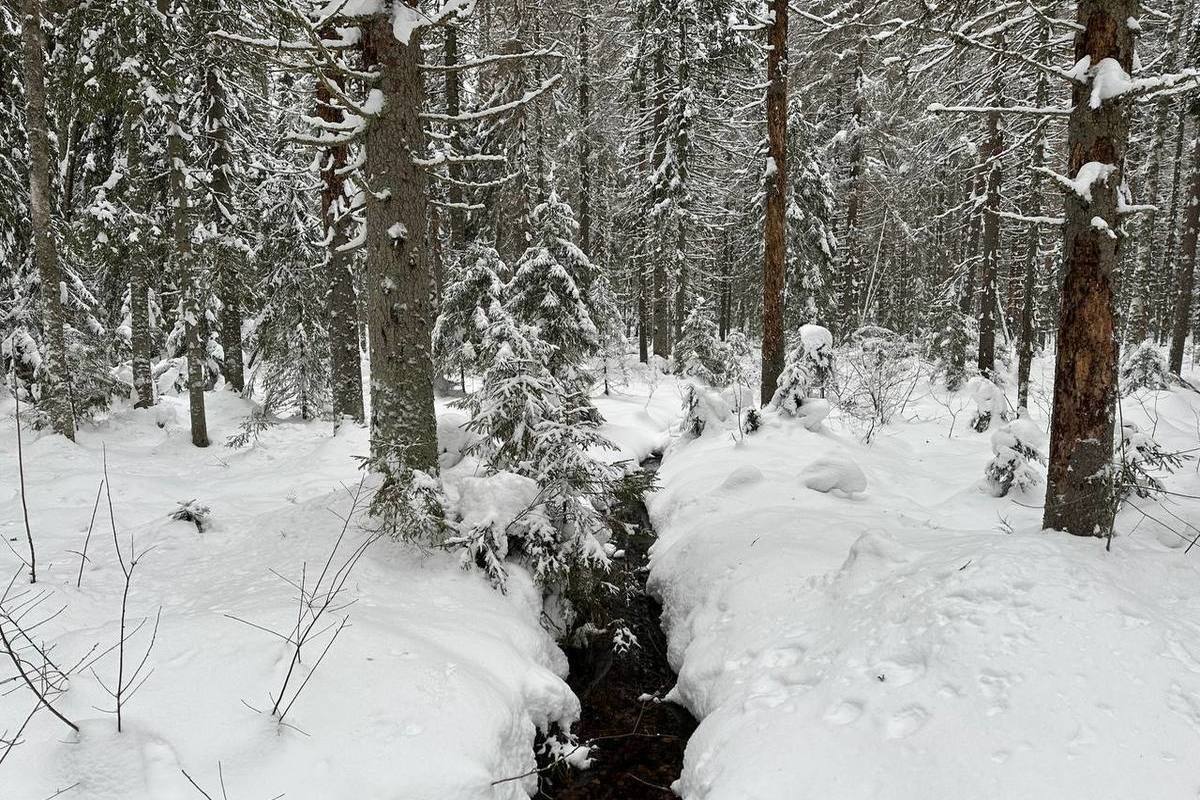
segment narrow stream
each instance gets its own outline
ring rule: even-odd
[[[594,741],[591,767],[585,771],[557,768],[543,773],[538,797],[548,800],[662,800],[675,796],[669,787],[680,775],[686,743],[697,723],[685,708],[658,700],[674,685],[676,677],[667,664],[665,635],[659,625],[661,606],[645,592],[648,569],[648,550],[656,537],[644,503],[640,501],[622,510],[621,518],[629,531],[615,534],[616,543],[626,551],[623,559],[616,560],[609,579],[617,587],[605,609],[610,633],[593,637],[585,647],[564,647],[570,663],[568,682],[582,704],[581,720],[574,730],[580,742]],[[620,627],[620,619],[638,642],[623,653],[615,652],[611,631]],[[660,459],[656,454],[641,464],[649,473],[657,470]]]

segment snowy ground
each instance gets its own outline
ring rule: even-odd
[[[643,374],[597,401],[622,460],[667,450],[650,510],[661,538],[654,551],[650,587],[663,601],[679,700],[701,719],[676,790],[688,800],[927,800],[931,798],[1196,798],[1200,788],[1200,551],[1184,555],[1184,539],[1129,507],[1109,554],[1100,543],[1039,532],[1040,496],[995,499],[981,485],[990,436],[969,430],[970,400],[921,385],[902,418],[864,446],[857,427],[836,413],[815,433],[778,417],[744,441],[714,425],[698,440],[667,433],[679,417],[680,384]],[[129,616],[133,624],[163,609],[150,678],[125,710],[125,732],[118,735],[100,679],[111,685],[117,664],[111,655],[74,677],[59,705],[83,730],[78,736],[42,712],[0,769],[0,799],[42,800],[61,788],[88,800],[166,800],[199,797],[180,770],[219,797],[218,764],[231,798],[450,800],[526,797],[535,780],[494,781],[530,771],[535,725],[573,720],[579,707],[563,680],[566,660],[540,625],[537,593],[515,569],[505,596],[449,555],[382,541],[368,550],[346,586],[348,624],[280,727],[266,713],[289,662],[287,644],[230,616],[285,632],[296,618],[295,581],[306,563],[309,585],[339,535],[367,442],[361,429],[333,437],[326,423],[278,425],[251,448],[197,450],[188,443],[185,399],[166,397],[159,411],[122,410],[81,432],[79,445],[31,432],[26,437],[27,484],[46,614],[64,610],[38,631],[66,664],[117,641],[122,580],[102,502],[79,590],[78,557],[101,476],[101,451],[106,447],[120,542],[149,550],[135,571]],[[1200,394],[1181,389],[1128,399],[1123,412],[1172,450],[1196,447]],[[0,410],[0,534],[23,553],[11,399]],[[1180,531],[1200,523],[1200,505],[1184,496],[1133,503]],[[248,406],[226,393],[208,395],[214,442],[233,432]],[[0,731],[20,724],[32,705],[26,692],[1,684]],[[203,533],[167,517],[180,499],[211,505],[213,525]],[[822,493],[807,487],[852,473],[851,461],[866,475],[866,491]],[[1173,492],[1200,494],[1194,461],[1166,481]],[[455,412],[442,409],[443,442],[455,449]],[[1034,396],[1034,422],[1046,425],[1045,386]],[[14,553],[1,548],[0,567],[10,576],[21,567]],[[129,645],[139,658],[149,631],[144,627]],[[307,676],[328,632],[300,667]],[[462,464],[445,472],[451,485],[465,478]],[[362,539],[353,525],[342,554]]]
[[[448,799],[525,797],[536,779],[491,783],[532,769],[534,724],[575,719],[579,705],[564,682],[566,659],[539,625],[539,593],[515,570],[506,596],[498,594],[480,575],[462,571],[455,558],[382,540],[355,566],[342,599],[355,603],[329,620],[351,619],[291,711],[280,728],[267,715],[291,655],[283,641],[228,616],[284,632],[295,622],[297,591],[282,579],[299,581],[305,563],[310,586],[342,528],[359,475],[353,456],[367,452],[366,432],[355,428],[334,439],[327,423],[279,425],[248,450],[191,448],[186,427],[186,399],[165,396],[158,411],[119,410],[99,426],[84,426],[78,444],[26,431],[26,478],[45,614],[64,610],[37,632],[69,666],[97,643],[103,650],[118,639],[122,579],[103,501],[79,590],[75,587],[79,556],[101,476],[101,452],[105,446],[121,545],[149,550],[135,570],[128,614],[132,625],[163,610],[159,632],[149,663],[154,672],[125,709],[125,731],[118,736],[109,698],[91,672],[75,675],[59,706],[83,731],[77,737],[47,713],[38,714],[0,771],[0,796],[5,800],[39,800],[76,783],[67,797],[107,800],[164,800],[199,797],[180,770],[217,797],[219,764],[231,797]],[[25,537],[20,511],[12,400],[0,412],[0,534],[23,554]],[[215,443],[232,433],[249,407],[225,392],[209,394],[209,427]],[[33,705],[28,694],[0,685],[0,730],[14,730]],[[178,501],[194,498],[212,508],[212,526],[204,532],[168,517]],[[96,664],[97,675],[111,686],[118,666],[113,655]],[[3,547],[0,559],[5,581],[21,567],[15,555]],[[332,632],[312,645],[299,672],[305,675]],[[353,526],[334,567],[363,537]],[[148,626],[129,644],[138,659],[150,632]],[[8,663],[0,665],[0,681],[12,674]]]
[[[703,721],[688,746],[684,775],[675,788],[687,800],[1007,798],[1196,798],[1200,790],[1200,552],[1184,555],[1180,536],[1128,509],[1122,513],[1111,553],[1098,541],[1040,532],[1040,496],[995,499],[982,486],[990,438],[967,427],[971,402],[922,385],[904,417],[865,446],[836,415],[815,433],[790,420],[774,419],[744,442],[717,430],[671,447],[660,473],[664,486],[649,505],[660,539],[653,552],[651,589],[663,599],[672,665],[681,677],[674,695]],[[1196,448],[1200,394],[1183,389],[1142,395],[1124,403],[1124,412],[1171,449]],[[807,466],[823,457],[859,465],[869,481],[864,493],[825,493],[806,488]],[[1133,503],[1179,529],[1200,524],[1200,503],[1176,497]],[[1174,492],[1200,494],[1194,461],[1166,482]],[[1033,401],[1035,422],[1046,425],[1044,393]],[[951,411],[965,405],[950,436]]]

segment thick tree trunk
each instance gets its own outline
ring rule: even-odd
[[[1129,134],[1129,105],[1119,99],[1105,101],[1095,108],[1090,104],[1091,83],[1075,84],[1068,136],[1069,177],[1093,176],[1090,202],[1073,191],[1067,195],[1064,234],[1064,272],[1058,339],[1044,527],[1083,536],[1110,536],[1114,517],[1112,466],[1118,354],[1115,325],[1114,282],[1122,251],[1118,206]],[[1093,66],[1111,58],[1129,74],[1134,68],[1134,35],[1126,21],[1138,15],[1137,0],[1079,0],[1075,60],[1089,59]]]
[[[335,428],[347,417],[360,424],[364,423],[362,375],[358,336],[358,313],[352,269],[352,256],[344,250],[350,239],[347,230],[350,218],[344,173],[348,160],[348,146],[341,144],[329,148],[323,156],[321,175],[322,179],[321,210],[326,245],[327,299],[331,364],[330,376]],[[333,103],[330,90],[322,83],[317,83],[317,113],[320,118],[334,125],[343,122],[344,112]]]
[[[425,97],[421,68],[420,28],[413,32],[407,45],[395,39],[389,14],[374,16],[364,28],[364,52],[369,66],[380,74],[378,86],[384,97],[383,109],[369,124],[366,135],[366,179],[368,320],[371,346],[372,455],[378,465],[436,473],[438,467],[431,345],[431,333],[436,313],[433,277],[426,245],[427,178],[414,160],[426,151],[420,112]]]
[[[51,223],[50,178],[50,160],[45,72],[45,55],[41,27],[41,0],[25,0],[22,33],[24,56],[30,191],[30,210],[33,238],[33,250],[40,283],[42,324],[45,341],[44,378],[39,405],[45,412],[54,431],[71,440],[75,439],[75,419],[68,373],[65,338],[65,318],[61,300],[58,254]]]
[[[237,264],[232,263],[234,252],[222,238],[233,216],[231,177],[232,161],[226,124],[226,99],[223,73],[218,65],[209,65],[206,75],[207,115],[206,128],[209,150],[210,189],[212,197],[212,222],[217,238],[213,245],[213,264],[219,299],[222,306],[219,333],[224,356],[224,369],[227,385],[233,391],[241,393],[245,388],[242,343],[242,319],[240,283]]]
[[[173,236],[175,248],[176,271],[183,283],[183,309],[187,358],[191,435],[195,447],[207,447],[210,443],[207,431],[204,394],[207,382],[205,363],[206,359],[205,342],[201,332],[205,306],[201,285],[199,269],[190,238],[190,206],[185,171],[186,150],[181,125],[183,111],[181,102],[176,96],[168,144],[170,194],[173,207]]]
[[[1199,126],[1193,143],[1191,171],[1191,188],[1185,204],[1185,215],[1177,276],[1173,326],[1168,368],[1178,376],[1182,369],[1184,346],[1190,328],[1198,244],[1200,236],[1200,101],[1194,105],[1194,114]],[[1177,168],[1182,169],[1182,163]]]
[[[788,30],[788,0],[772,0],[771,6],[773,15],[769,30],[770,47],[767,64],[768,87],[766,97],[768,156],[766,175],[766,195],[763,282],[763,331],[760,400],[763,405],[769,404],[775,393],[778,379],[784,365],[783,297],[786,272],[787,148],[788,66],[787,40]]]

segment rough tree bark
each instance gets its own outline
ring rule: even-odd
[[[787,144],[788,68],[787,38],[788,30],[788,0],[771,0],[772,18],[769,29],[769,48],[767,64],[768,85],[766,99],[768,148],[763,275],[763,332],[760,401],[764,405],[770,402],[776,391],[778,378],[784,366],[783,297],[786,275]]]
[[[136,398],[135,408],[148,408],[155,404],[155,394],[152,373],[152,339],[150,323],[150,263],[134,248],[129,248],[126,253],[129,272],[131,361]],[[127,93],[127,110],[123,125],[126,148],[126,187],[127,203],[136,209],[142,200],[142,184],[143,176],[139,122],[144,112],[139,89],[135,87]]]
[[[45,340],[44,379],[39,404],[47,415],[53,430],[71,440],[75,439],[75,421],[69,381],[64,329],[65,319],[60,292],[61,280],[56,243],[51,225],[50,166],[44,44],[41,29],[41,0],[25,0],[22,27],[22,42],[24,53],[27,129],[29,162],[30,204],[34,255],[40,283],[42,324]]]
[[[220,335],[224,358],[224,369],[227,385],[233,391],[241,393],[245,388],[242,343],[242,318],[240,285],[237,266],[231,262],[232,251],[222,239],[233,217],[231,178],[232,161],[226,124],[226,94],[223,72],[218,64],[213,63],[206,69],[205,88],[207,105],[206,134],[208,141],[208,166],[212,199],[212,224],[218,239],[212,244],[218,296],[222,307],[220,319]]]
[[[326,246],[327,300],[331,363],[330,377],[335,429],[347,416],[361,425],[364,421],[363,394],[358,335],[358,314],[352,270],[352,256],[345,249],[349,242],[347,227],[350,216],[345,185],[345,172],[348,160],[348,145],[340,144],[331,147],[324,153],[321,172],[322,181],[321,210]],[[332,100],[332,92],[320,80],[317,84],[316,111],[320,118],[334,125],[343,122],[344,112]]]
[[[1200,224],[1200,100],[1192,105],[1192,116],[1197,120],[1197,129],[1193,144],[1191,170],[1191,187],[1184,205],[1185,212],[1178,268],[1172,336],[1169,358],[1169,369],[1178,376],[1182,368],[1184,347],[1191,324],[1191,316]]]
[[[661,227],[653,248],[652,306],[653,320],[653,351],[656,356],[667,358],[670,353],[670,306],[668,293],[666,255],[663,251],[664,244]],[[654,164],[661,164],[666,153],[667,119],[667,89],[665,45],[660,45],[654,56],[654,84],[653,88],[654,102]],[[656,188],[652,204],[656,206],[662,201],[661,191]]]
[[[578,107],[579,114],[578,149],[580,186],[579,193],[579,225],[580,247],[585,254],[592,257],[591,238],[592,221],[591,204],[591,148],[590,129],[591,113],[590,60],[590,2],[584,2],[581,7],[578,29],[579,66]]]
[[[995,376],[995,349],[997,317],[997,283],[999,272],[1000,246],[1000,203],[1001,199],[1003,134],[1000,113],[992,110],[987,117],[988,131],[983,156],[986,167],[986,191],[982,222],[982,257],[980,277],[979,336],[977,355],[977,365],[980,375],[990,380]],[[990,104],[995,108],[1003,106],[1003,63],[997,54],[993,66],[993,81]],[[998,53],[1003,49],[1003,41],[998,39],[995,43]]]
[[[370,122],[365,137],[366,156],[367,288],[371,354],[372,430],[372,455],[376,463],[437,474],[437,450],[431,336],[436,311],[434,279],[426,246],[427,177],[415,159],[425,152],[424,133],[420,113],[425,98],[421,67],[420,29],[413,31],[407,44],[394,37],[390,13],[373,16],[363,27],[366,63],[380,75],[377,87],[383,94],[383,109]],[[413,7],[417,0],[404,0]]]
[[[177,96],[173,101],[173,117],[168,135],[169,187],[173,212],[173,235],[176,263],[176,272],[182,280],[184,293],[183,306],[187,359],[191,436],[195,447],[207,447],[210,443],[207,431],[204,394],[207,380],[205,365],[206,355],[201,326],[205,305],[201,290],[199,270],[190,238],[190,206],[185,169],[186,148],[181,127],[183,112],[181,100]]]
[[[1090,82],[1078,81],[1073,88],[1073,105],[1068,128],[1068,176],[1094,178],[1090,185],[1090,202],[1076,192],[1067,192],[1064,234],[1064,270],[1059,324],[1044,527],[1083,536],[1106,536],[1111,533],[1114,511],[1111,472],[1118,361],[1114,301],[1114,281],[1124,238],[1119,232],[1118,200],[1129,136],[1129,105],[1121,100],[1109,100],[1092,107]],[[1075,40],[1075,60],[1089,58],[1093,67],[1110,58],[1131,74],[1134,60],[1134,35],[1126,21],[1138,15],[1138,0],[1078,0],[1077,11],[1078,30]]]
[[[454,250],[460,250],[465,245],[467,224],[463,186],[464,176],[462,163],[452,159],[447,166],[449,179],[447,189],[449,205],[450,246]],[[460,71],[456,68],[460,61],[457,24],[450,23],[445,26],[445,36],[443,52],[443,63],[446,68],[445,81],[446,115],[450,117],[457,117],[461,112],[461,102]],[[462,155],[461,128],[459,124],[451,123],[449,131],[452,155]]]

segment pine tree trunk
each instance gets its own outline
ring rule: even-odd
[[[1184,348],[1190,327],[1197,256],[1197,244],[1200,237],[1200,126],[1199,124],[1193,144],[1191,171],[1191,187],[1186,202],[1177,276],[1173,326],[1169,362],[1169,369],[1176,375],[1181,373]],[[1200,101],[1194,105],[1193,114],[1200,124]],[[1178,170],[1184,166],[1179,162]]]
[[[667,268],[664,247],[663,226],[659,225],[653,251],[653,282],[652,286],[653,310],[653,351],[656,356],[667,358],[670,353],[670,309],[667,282]],[[667,130],[666,65],[664,47],[660,46],[655,55],[654,118],[655,164],[661,164],[665,156]],[[660,191],[656,189],[653,206],[661,202]]]
[[[1118,201],[1129,137],[1129,105],[1121,100],[1109,100],[1092,109],[1090,102],[1091,84],[1077,83],[1073,88],[1073,105],[1068,128],[1068,175],[1074,179],[1087,164],[1103,164],[1112,172],[1091,186],[1091,203],[1072,192],[1067,194],[1064,233],[1064,273],[1059,324],[1044,527],[1083,536],[1109,536],[1114,514],[1111,467],[1112,463],[1118,356],[1114,302],[1114,282],[1123,244],[1119,231]],[[1078,0],[1075,61],[1088,57],[1094,66],[1109,57],[1129,73],[1133,73],[1134,35],[1126,21],[1138,15],[1138,0]],[[1107,228],[1092,223],[1098,218]]]
[[[377,464],[437,474],[437,449],[431,335],[436,313],[433,276],[426,247],[427,178],[414,159],[425,152],[423,125],[419,115],[425,98],[421,68],[420,28],[413,32],[409,44],[400,43],[393,34],[390,14],[373,16],[364,29],[364,52],[368,66],[380,74],[378,86],[384,97],[383,109],[369,124],[366,135],[366,179],[368,320],[371,346],[372,454]]]
[[[776,391],[778,378],[784,367],[783,293],[786,276],[787,146],[788,66],[787,38],[788,32],[788,0],[772,0],[773,19],[770,23],[767,71],[768,85],[766,101],[768,148],[763,275],[763,329],[760,400],[763,405],[770,403]]]
[[[578,149],[580,186],[579,195],[579,225],[580,247],[585,254],[592,257],[591,238],[592,221],[591,204],[591,137],[590,36],[590,3],[585,2],[581,8],[578,32],[579,62],[579,81],[578,94],[579,114]]]
[[[866,110],[866,101],[863,91],[865,54],[861,48],[858,53],[854,75],[852,110],[853,126],[849,163],[848,192],[845,219],[846,228],[844,254],[842,262],[840,313],[841,338],[845,338],[862,323],[860,308],[860,284],[862,265],[862,233],[860,229],[860,216],[862,201],[862,188],[860,184],[865,173],[866,150],[862,131]]]
[[[58,262],[58,254],[51,221],[50,180],[50,165],[44,47],[41,29],[41,0],[25,0],[22,33],[25,67],[26,115],[29,160],[30,206],[34,253],[40,284],[42,324],[45,340],[44,379],[39,404],[46,414],[54,431],[73,441],[75,437],[75,422],[68,371],[64,328],[66,322],[60,294],[61,279]]]
[[[466,223],[465,198],[462,184],[464,179],[462,163],[453,160],[447,166],[449,179],[447,190],[449,205],[450,245],[453,250],[461,250],[466,240]],[[447,68],[445,80],[446,114],[452,118],[461,114],[460,71],[453,68],[459,64],[459,49],[457,24],[450,23],[445,26],[445,37],[443,53],[443,63]],[[450,123],[450,154],[457,156],[462,155],[461,126],[456,123]]]
[[[347,417],[360,424],[364,422],[363,393],[358,334],[358,313],[352,269],[352,256],[344,250],[350,240],[347,231],[350,216],[346,194],[344,173],[348,160],[348,146],[341,144],[329,148],[323,155],[321,175],[322,179],[321,210],[326,246],[326,278],[329,287],[326,300],[329,317],[330,373],[332,403],[336,428]],[[321,119],[334,125],[343,122],[343,111],[333,104],[331,91],[323,83],[317,82],[316,112]]]
[[[147,408],[155,405],[155,393],[152,375],[152,342],[149,299],[150,281],[149,263],[136,248],[128,248],[126,255],[129,273],[132,380],[136,395],[135,408]],[[143,177],[140,142],[138,135],[138,123],[144,113],[139,91],[135,89],[128,93],[124,132],[126,151],[126,184],[127,202],[133,207],[138,205],[144,196],[142,187]]]
[[[1036,298],[1036,265],[1041,243],[1041,231],[1037,222],[1030,222],[1028,230],[1028,238],[1023,270],[1020,327],[1017,374],[1018,408],[1028,408],[1029,383],[1035,346],[1034,322]],[[1030,215],[1036,217],[1042,214],[1042,174],[1036,170],[1045,166],[1046,151],[1045,127],[1036,130],[1029,181]],[[1034,103],[1039,107],[1044,107],[1048,101],[1048,77],[1043,73],[1038,79]],[[1040,52],[1044,53],[1048,46],[1050,31],[1049,26],[1043,26]]]
[[[648,295],[648,283],[646,274],[648,247],[648,230],[645,215],[639,215],[635,223],[636,239],[634,259],[635,281],[637,296],[637,326],[639,359],[640,363],[648,363],[650,331],[651,322]],[[649,150],[644,126],[638,130],[638,176],[644,182],[648,173]],[[646,114],[647,95],[644,80],[644,73],[639,72],[635,79],[633,90],[636,98],[639,115],[644,118]]]
[[[207,380],[205,365],[206,360],[205,343],[201,333],[206,304],[203,298],[198,265],[192,246],[190,235],[190,205],[185,173],[186,150],[181,127],[183,112],[181,101],[176,97],[174,101],[174,114],[168,139],[169,175],[170,191],[173,207],[173,236],[175,248],[176,272],[183,284],[183,305],[189,396],[191,436],[194,447],[207,447],[210,443],[207,431],[204,394]]]
[[[245,388],[242,343],[242,321],[240,287],[237,265],[232,262],[233,254],[222,238],[229,225],[232,213],[230,170],[232,166],[226,123],[226,101],[224,81],[220,67],[214,64],[209,66],[206,73],[206,99],[208,103],[206,125],[209,153],[208,165],[212,200],[212,224],[218,239],[211,245],[219,299],[222,306],[219,333],[224,356],[224,369],[227,385],[233,391],[241,393]]]
[[[1179,267],[1178,234],[1184,224],[1180,219],[1180,197],[1187,191],[1181,186],[1186,169],[1185,163],[1186,117],[1185,107],[1178,108],[1170,197],[1164,220],[1167,233],[1159,262],[1156,266],[1156,284],[1158,288],[1154,296],[1154,327],[1160,342],[1170,342],[1174,331],[1175,297]]]
[[[987,172],[985,205],[982,218],[982,242],[981,285],[977,365],[980,375],[990,380],[995,378],[995,348],[997,317],[997,279],[999,272],[1000,244],[1000,210],[1002,169],[1000,159],[1003,143],[999,111],[988,114],[988,137],[984,153]],[[992,97],[993,106],[999,107],[1002,102],[1001,63],[994,64],[996,74]]]

